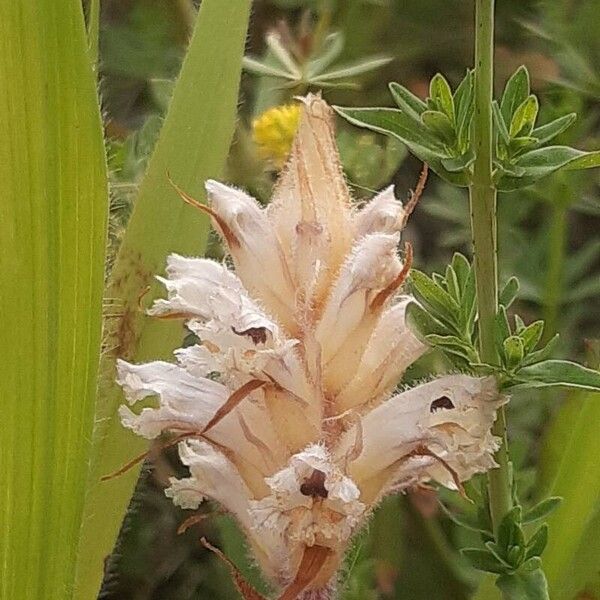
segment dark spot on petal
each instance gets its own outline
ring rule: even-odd
[[[266,343],[267,339],[267,332],[266,328],[262,327],[254,327],[243,331],[239,331],[232,327],[232,331],[237,335],[250,337],[255,345],[259,343]]]
[[[325,487],[325,473],[317,469],[314,469],[310,477],[306,478],[300,487],[300,491],[303,495],[312,497],[313,498],[321,498],[326,499],[328,496],[328,491]]]
[[[451,399],[446,396],[441,396],[432,402],[430,406],[430,412],[433,413],[441,409],[451,409],[455,408],[454,404],[452,403]]]

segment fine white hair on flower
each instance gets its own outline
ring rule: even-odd
[[[498,441],[490,432],[498,407],[504,403],[493,378],[479,378],[464,374],[445,375],[392,395],[407,368],[427,350],[406,325],[406,307],[414,300],[401,289],[413,259],[409,248],[399,251],[400,237],[406,218],[405,209],[390,186],[358,210],[352,203],[339,162],[332,124],[332,110],[319,96],[308,94],[290,157],[276,186],[272,202],[265,208],[244,192],[215,181],[206,182],[209,205],[201,208],[209,213],[233,260],[234,271],[213,260],[170,255],[162,281],[168,296],[155,302],[149,314],[159,318],[182,318],[198,342],[175,351],[176,362],[157,361],[139,365],[118,361],[118,380],[131,406],[120,407],[122,424],[150,440],[164,433],[179,443],[179,455],[190,476],[171,480],[167,493],[177,505],[194,510],[208,497],[237,519],[261,568],[274,585],[295,594],[330,588],[349,540],[384,495],[429,481],[455,489],[474,474],[493,468]]]

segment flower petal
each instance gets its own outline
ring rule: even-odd
[[[198,495],[202,494],[216,501],[233,515],[247,533],[256,553],[257,558],[268,575],[275,576],[274,570],[281,562],[281,557],[285,557],[286,553],[281,530],[264,530],[258,536],[255,530],[255,523],[250,510],[253,494],[246,485],[235,465],[220,452],[207,443],[199,440],[188,440],[179,444],[179,452],[182,462],[190,468],[191,478],[171,486],[165,493],[178,504],[191,503],[190,489],[197,490]]]
[[[361,344],[366,344],[376,323],[375,314],[369,310],[370,304],[377,292],[387,287],[395,278],[401,270],[401,265],[396,253],[397,244],[399,239],[399,235],[373,234],[361,239],[355,246],[351,254],[346,261],[327,301],[322,317],[317,326],[316,339],[322,346],[322,363],[326,366],[340,350],[347,349],[354,351],[357,347],[355,333],[366,318],[365,328],[361,333]],[[330,371],[324,373],[325,379],[332,378],[338,373]],[[358,349],[361,355],[364,347]]]
[[[288,264],[292,265],[299,290],[316,294],[318,301],[337,272],[351,246],[353,235],[353,228],[350,196],[341,167],[334,135],[332,110],[319,96],[310,94],[303,100],[304,108],[290,157],[274,192],[274,197],[267,210],[269,218],[287,256]]]
[[[402,203],[395,198],[393,184],[383,190],[369,201],[355,216],[356,230],[356,240],[369,234],[378,232],[392,234],[401,231],[403,227],[405,214]]]
[[[133,404],[146,397],[157,395],[159,399],[159,408],[144,408],[138,416],[125,406],[120,408],[120,414],[124,425],[150,440],[166,430],[183,431],[201,431],[230,394],[225,386],[209,379],[194,377],[181,367],[170,363],[159,361],[138,365],[117,360],[117,383],[123,387],[129,403]]]
[[[251,503],[251,510],[257,522],[257,529],[275,524],[280,528],[285,529],[285,536],[289,541],[309,546],[320,545],[335,549],[348,540],[362,518],[366,507],[359,499],[360,491],[354,482],[343,474],[324,446],[314,444],[292,457],[285,468],[266,480],[273,493],[259,501]],[[316,472],[319,477],[314,483],[309,483],[315,476]]]
[[[405,296],[384,312],[351,379],[336,398],[336,403],[339,413],[379,398],[395,387],[406,369],[428,349],[413,333],[407,325],[405,319],[406,307],[412,301],[411,297]]]
[[[490,433],[498,407],[507,400],[499,395],[494,377],[478,378],[460,374],[441,377],[403,392],[380,405],[364,416],[362,420],[363,440],[362,451],[349,467],[350,475],[358,484],[368,501],[374,501],[391,483],[400,482],[407,486],[434,477],[448,487],[455,487],[453,474],[441,463],[430,455],[421,457],[417,451],[419,447],[424,447],[447,463],[461,481],[467,479],[475,473],[489,469],[493,464],[492,455],[497,447],[497,441]],[[345,452],[354,441],[355,431],[351,428],[344,437],[338,452]]]
[[[294,327],[293,313],[294,309],[295,288],[290,274],[285,255],[265,212],[255,200],[243,192],[209,179],[205,185],[212,208],[233,234],[237,243],[228,242],[230,252],[233,258],[238,276],[248,290],[263,302],[267,309],[292,331]]]

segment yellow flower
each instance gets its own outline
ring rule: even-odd
[[[288,104],[269,109],[253,120],[252,129],[253,138],[261,158],[271,160],[276,167],[282,166],[290,152],[293,140],[297,130],[300,116],[300,104]]]

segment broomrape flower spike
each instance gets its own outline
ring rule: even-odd
[[[281,592],[280,599],[333,598],[336,574],[349,541],[385,495],[431,480],[455,490],[474,474],[494,467],[493,454],[500,442],[490,431],[497,409],[506,400],[498,394],[495,378],[452,373],[392,395],[404,371],[427,350],[406,326],[405,312],[412,299],[401,291],[410,266],[409,250],[402,261],[397,251],[406,211],[388,187],[359,210],[352,205],[335,147],[331,108],[318,96],[308,94],[289,159],[266,210],[244,192],[210,180],[206,184],[211,207],[205,207],[228,247],[236,272],[213,260],[170,255],[164,282],[169,297],[157,301],[149,313],[158,317],[182,317],[201,343],[175,351],[176,363],[158,361],[139,365],[118,361],[118,379],[131,406],[149,396],[158,396],[158,404],[135,413],[127,406],[121,407],[122,424],[150,440],[165,432],[182,437],[178,444],[180,459],[189,469],[189,478],[173,479],[165,493],[183,508],[196,509],[205,498],[212,498],[237,519],[263,572]],[[243,584],[245,598],[260,597]]]

